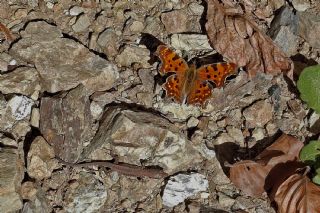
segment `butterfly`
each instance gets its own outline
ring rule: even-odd
[[[198,105],[203,105],[207,99],[211,97],[212,93],[212,85],[208,81],[214,82],[215,86],[219,88],[223,86],[227,77],[236,73],[237,69],[236,64],[223,62],[224,63],[219,63],[204,65],[197,69],[193,63],[190,67],[186,61],[165,45],[159,45],[155,53],[159,57],[161,61],[161,66],[159,72],[162,76],[166,75],[168,73],[175,73],[168,76],[165,83],[161,86],[166,90],[166,96],[173,98],[176,102],[181,103],[191,104]]]

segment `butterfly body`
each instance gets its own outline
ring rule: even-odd
[[[180,103],[194,104],[198,104],[203,105],[208,98],[211,97],[212,86],[208,81],[215,83],[216,87],[220,87],[224,84],[226,77],[235,73],[236,69],[236,65],[233,63],[225,63],[211,64],[203,66],[197,69],[195,65],[193,64],[189,67],[185,60],[179,57],[177,54],[167,47],[163,45],[160,45],[155,53],[160,57],[162,63],[161,67],[159,71],[162,76],[168,73],[174,73],[167,78],[163,86],[166,91],[166,95],[173,98],[176,101]]]

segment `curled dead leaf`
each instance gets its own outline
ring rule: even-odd
[[[320,187],[311,182],[309,178],[305,175],[298,174],[294,174],[281,184],[277,191],[275,196],[275,200],[277,204],[279,213],[296,212],[303,213],[320,212]]]
[[[271,145],[256,157],[254,161],[250,160],[246,160],[233,164],[230,169],[230,178],[233,183],[244,192],[249,195],[254,196],[259,196],[263,194],[266,190],[273,188],[272,183],[278,183],[278,180],[284,180],[279,176],[283,175],[286,179],[288,176],[288,174],[293,174],[291,173],[302,166],[294,160],[298,158],[300,150],[303,146],[303,143],[291,136],[283,134]],[[290,169],[281,172],[277,172],[277,175],[272,174],[271,176],[269,172],[279,165],[283,165],[289,162],[295,162],[290,164]]]
[[[293,63],[284,53],[280,48],[275,45],[271,39],[267,36],[246,16],[240,13],[232,12],[232,5],[229,0],[207,0],[208,6],[206,28],[211,45],[221,54],[229,60],[242,67],[246,67],[250,77],[254,77],[258,71],[275,75],[284,72],[288,77],[292,79],[293,71]]]

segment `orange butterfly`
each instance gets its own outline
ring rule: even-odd
[[[194,104],[198,104],[203,105],[207,99],[211,97],[212,91],[212,86],[208,81],[214,82],[218,88],[223,86],[227,77],[236,73],[237,68],[236,64],[232,63],[220,63],[205,65],[197,69],[194,64],[189,67],[185,60],[177,55],[176,53],[164,45],[159,45],[156,52],[156,56],[157,54],[161,60],[161,67],[159,71],[162,76],[168,73],[176,73],[167,77],[166,81],[163,85],[163,87],[166,91],[166,95],[173,98],[176,101],[180,103]]]

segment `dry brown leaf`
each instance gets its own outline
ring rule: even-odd
[[[275,45],[271,39],[267,36],[246,16],[238,13],[231,5],[230,0],[207,0],[208,6],[206,28],[211,45],[221,54],[229,60],[242,67],[246,67],[250,77],[254,77],[258,71],[275,75],[284,72],[288,77],[292,79],[293,71],[293,63],[284,53],[280,48]],[[237,12],[229,12],[231,11],[235,11]]]
[[[281,184],[277,191],[275,196],[275,200],[278,206],[278,213],[289,213],[293,212],[306,213],[313,213],[320,212],[320,187],[311,182],[309,178],[305,175],[297,174],[293,174],[295,175],[290,176],[286,181]]]
[[[245,193],[248,195],[255,196],[259,196],[265,191],[264,188],[266,176],[267,176],[270,169],[268,166],[264,166],[260,164],[250,160],[246,160],[237,163],[233,165],[232,166],[230,170],[230,180],[239,188]]]
[[[293,161],[297,159],[301,148],[303,147],[303,143],[291,136],[283,134],[273,144],[268,147],[260,154],[255,158],[255,161],[247,160],[243,161],[233,164],[230,170],[230,178],[233,183],[239,188],[247,194],[253,196],[259,196],[267,189],[273,188],[269,183],[277,183],[277,179],[281,179],[280,175],[287,177],[288,173],[284,171],[278,174],[278,176],[269,176],[269,172],[278,165]],[[292,175],[291,171],[302,166],[299,164],[289,164],[296,167],[289,170]],[[268,183],[266,186],[266,182],[267,176],[268,178]]]

